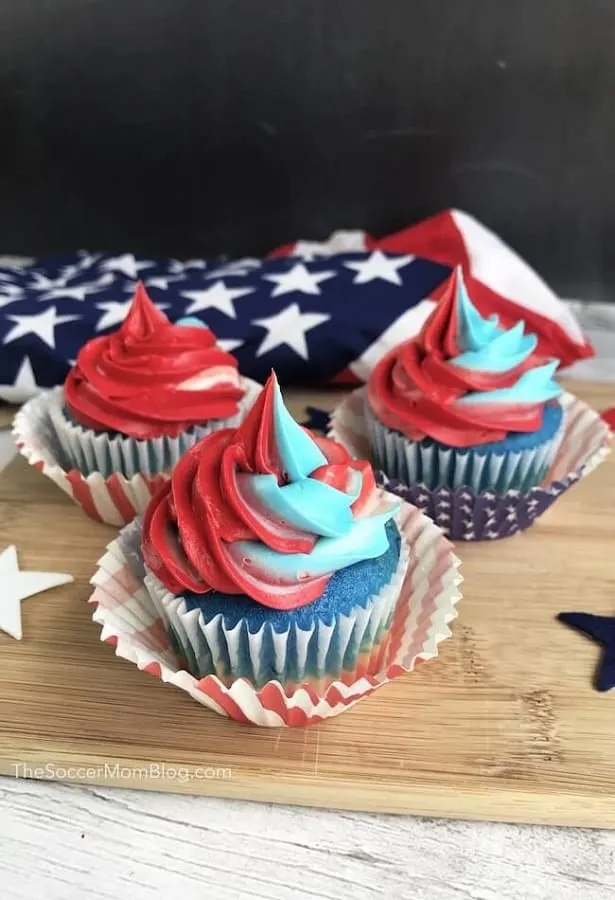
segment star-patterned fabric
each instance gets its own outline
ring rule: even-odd
[[[126,314],[138,279],[143,280],[154,301],[174,320],[197,317],[215,332],[222,347],[236,355],[243,374],[262,382],[274,367],[282,384],[356,384],[366,380],[377,361],[395,345],[416,335],[443,291],[446,278],[454,267],[461,266],[474,299],[511,325],[523,318],[538,337],[542,354],[560,359],[564,367],[594,354],[574,315],[528,264],[478,221],[460,210],[446,210],[396,233],[377,239],[362,231],[336,231],[325,241],[299,240],[276,249],[266,261],[250,258],[224,263],[193,259],[184,261],[138,258],[129,252],[115,255],[84,252],[22,268],[0,267],[0,398],[17,404],[43,388],[62,383],[81,346],[90,338],[118,327]]]
[[[214,331],[222,347],[236,355],[242,373],[262,383],[274,368],[281,383],[299,385],[356,382],[385,350],[419,328],[434,302],[425,300],[449,275],[450,267],[406,254],[377,251],[344,253],[324,258],[312,254],[264,260],[248,258],[229,263],[140,259],[129,253],[113,256],[85,252],[23,268],[0,268],[0,400],[21,403],[41,389],[61,384],[84,342],[118,327],[125,317],[138,280],[142,280],[152,298],[172,320],[195,316]]]

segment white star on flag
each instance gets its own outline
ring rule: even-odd
[[[180,275],[168,275],[166,276],[157,276],[146,279],[145,284],[147,288],[152,287],[164,290],[168,288],[169,283],[179,280],[183,277]]]
[[[73,271],[68,276],[64,274],[57,278],[51,278],[44,274],[34,271],[32,271],[30,276],[34,281],[28,286],[36,290],[48,291],[60,286],[64,286],[69,277],[71,277],[74,272],[78,270],[77,267],[68,267]]]
[[[249,274],[253,270],[258,268],[262,265],[261,261],[254,258],[244,258],[213,267],[204,277],[208,278],[217,278],[234,276],[243,277]],[[195,265],[196,261],[192,260],[185,264]]]
[[[218,281],[210,287],[204,290],[181,292],[181,296],[192,301],[183,314],[190,315],[211,308],[217,309],[224,314],[232,318],[236,318],[236,312],[233,304],[233,300],[254,292],[255,288],[228,288],[223,281]]]
[[[336,276],[336,271],[310,272],[303,263],[298,263],[286,272],[278,274],[264,275],[263,278],[277,285],[270,296],[275,297],[295,291],[310,295],[321,295],[319,283]]]
[[[73,299],[79,301],[84,301],[89,294],[101,290],[113,282],[114,278],[111,273],[106,273],[99,278],[92,282],[82,284],[75,286],[60,286],[52,289],[38,299],[43,301],[60,298],[64,298]]]
[[[124,254],[119,256],[111,258],[102,262],[100,267],[109,271],[113,271],[123,273],[127,278],[138,279],[140,270],[154,266],[154,261],[144,260],[138,262],[133,254]]]
[[[93,265],[102,257],[102,253],[96,253],[92,254],[85,250],[81,250],[79,253],[79,261],[77,266],[66,266],[64,270],[65,271],[72,268],[83,269],[88,268]]]
[[[0,555],[0,629],[20,641],[22,636],[21,601],[33,595],[47,590],[51,588],[73,582],[73,577],[67,574],[44,572],[23,572],[19,570],[16,546],[9,546]]]
[[[244,342],[240,340],[224,339],[217,339],[217,345],[222,349],[230,353],[242,345]]]
[[[0,308],[1,308],[22,299],[24,292],[19,286],[9,283],[0,283]]]
[[[10,385],[0,385],[0,397],[4,402],[17,405],[23,403],[37,393],[41,389],[36,383],[29,356],[25,356],[23,359],[14,382]]]
[[[381,250],[375,250],[367,259],[344,262],[345,267],[358,273],[353,280],[353,284],[365,284],[376,279],[380,279],[398,286],[402,286],[402,280],[399,274],[398,270],[412,262],[415,257],[408,255],[393,257],[387,257]]]
[[[297,303],[293,303],[279,313],[270,317],[254,320],[252,324],[267,329],[267,334],[256,352],[257,358],[285,343],[306,361],[309,357],[306,338],[305,336],[307,332],[330,319],[329,315],[318,313],[303,313]]]
[[[133,297],[123,301],[108,301],[95,304],[97,308],[103,310],[104,313],[98,321],[96,325],[96,331],[98,332],[119,324],[123,322],[133,301]],[[156,303],[158,309],[164,309],[168,308],[169,304],[161,303]]]
[[[58,280],[60,283],[60,278],[67,282],[78,275],[82,274],[82,270],[81,266],[77,265],[67,265],[62,267],[61,271],[61,275]]]
[[[79,319],[79,315],[57,315],[57,307],[53,306],[38,314],[28,315],[9,315],[5,317],[16,323],[12,329],[4,336],[3,341],[5,345],[22,337],[29,334],[35,334],[51,348],[55,350],[55,329],[58,325]]]

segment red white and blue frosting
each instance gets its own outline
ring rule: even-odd
[[[293,610],[320,598],[332,574],[363,560],[378,558],[390,548],[386,527],[398,508],[381,502],[369,463],[352,459],[344,447],[334,441],[312,435],[296,423],[284,405],[277,381],[273,374],[243,423],[236,429],[224,429],[204,438],[178,462],[171,478],[149,504],[143,524],[143,551],[147,566],[171,592],[245,594],[268,608]]]
[[[545,404],[559,396],[562,389],[553,379],[560,361],[541,359],[537,354],[538,338],[526,332],[522,320],[509,329],[501,328],[497,314],[484,319],[470,300],[460,268],[451,276],[446,293],[417,338],[397,346],[376,366],[368,383],[368,398],[371,409],[383,424],[414,441],[429,437],[443,444],[455,447],[467,447],[504,440],[511,432],[534,432],[541,428]]]
[[[150,299],[142,283],[138,283],[130,309],[120,328],[110,334],[93,338],[82,347],[64,385],[66,408],[74,421],[95,431],[112,431],[143,440],[165,435],[174,437],[197,425],[216,419],[224,419],[236,415],[244,393],[236,359],[219,346],[213,333],[200,323],[187,322],[185,327],[174,326]]]

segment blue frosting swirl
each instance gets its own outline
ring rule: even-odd
[[[310,553],[279,553],[260,541],[238,541],[234,551],[251,560],[255,567],[284,582],[293,582],[330,573],[364,560],[379,557],[388,549],[386,526],[399,509],[398,505],[392,505],[379,513],[356,519],[351,508],[361,493],[363,486],[363,472],[349,466],[345,466],[347,478],[342,490],[312,476],[319,470],[325,470],[330,462],[314,440],[292,417],[284,405],[278,383],[274,380],[272,401],[274,442],[285,483],[280,485],[274,474],[241,474],[239,480],[244,496],[269,517],[300,531],[319,536]]]
[[[508,330],[500,328],[498,315],[482,318],[470,298],[460,269],[457,273],[457,343],[462,352],[448,361],[452,366],[466,370],[503,375],[515,369],[527,361],[537,348],[538,340],[534,334],[525,334],[525,325],[522,320]],[[556,398],[561,394],[562,388],[553,378],[559,364],[557,360],[552,360],[542,365],[525,371],[512,386],[481,391],[470,391],[456,400],[456,405],[538,404]]]

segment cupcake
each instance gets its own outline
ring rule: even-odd
[[[97,472],[105,478],[115,474],[129,479],[136,475],[155,476],[168,472],[182,455],[201,438],[214,430],[238,424],[260,388],[240,376],[236,360],[216,344],[215,335],[200,324],[173,325],[151,301],[143,285],[138,283],[131,307],[121,327],[113,333],[95,338],[84,345],[66,379],[63,390],[49,393],[49,414],[64,456],[65,466],[87,476]]]
[[[370,464],[353,459],[339,443],[315,436],[295,422],[284,405],[277,382],[273,374],[241,425],[209,434],[190,449],[149,504],[143,521],[142,542],[146,586],[189,672],[199,679],[214,674],[226,685],[243,678],[257,689],[275,679],[288,690],[306,682],[320,689],[335,680],[353,683],[360,673],[373,673],[381,662],[392,618],[408,565],[408,549],[395,520],[398,506],[376,488]]]
[[[542,482],[551,467],[563,434],[563,409],[558,399],[563,389],[552,379],[560,362],[537,357],[537,336],[526,333],[522,320],[508,330],[501,328],[496,314],[485,320],[471,302],[460,268],[452,274],[446,292],[417,337],[394,348],[376,366],[367,382],[366,423],[375,465],[389,477],[408,485],[423,484],[427,489],[468,487],[475,492],[489,490],[499,494],[509,491],[526,492]]]

